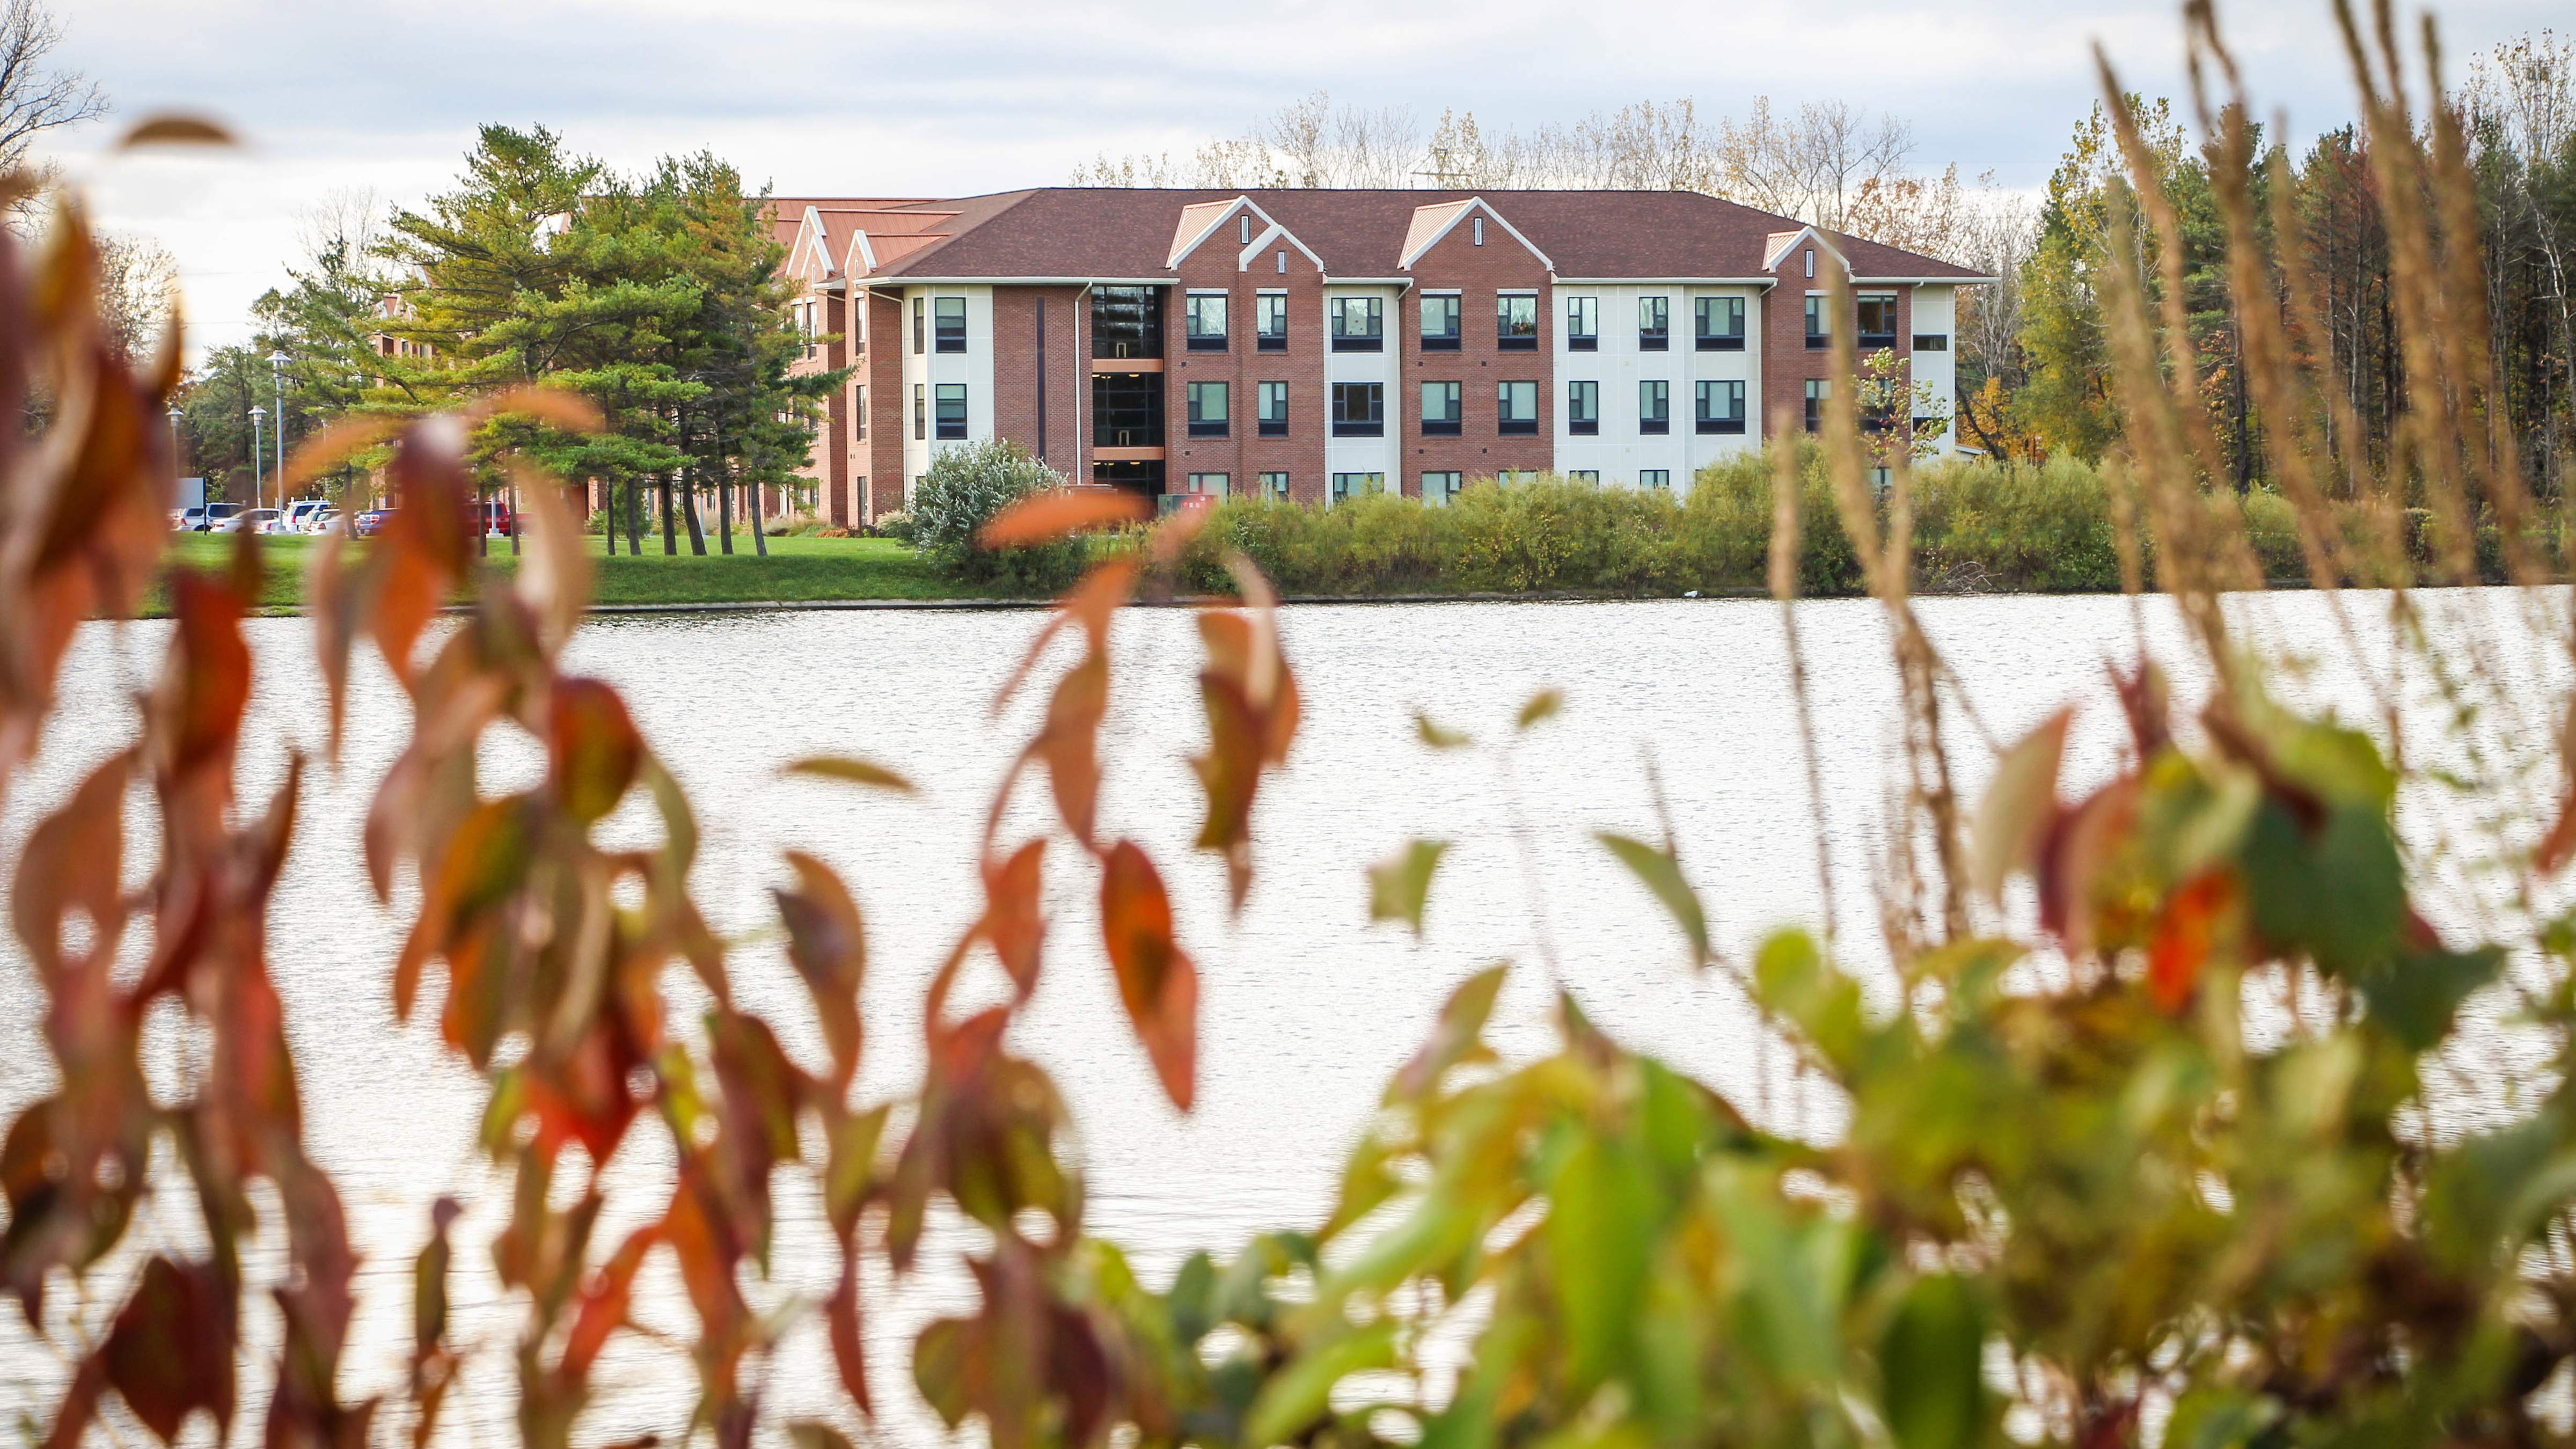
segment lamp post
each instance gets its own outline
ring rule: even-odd
[[[169,421],[174,479],[184,476],[184,459],[181,452],[179,424],[184,411],[174,403],[167,411],[166,415]],[[201,508],[204,501],[201,496],[200,501]]]
[[[254,427],[254,496],[251,507],[254,511],[263,505],[264,491],[261,473],[265,458],[265,445],[261,426],[268,411],[264,407],[254,404],[248,411]]]
[[[282,509],[286,501],[283,496],[286,443],[287,420],[283,404],[283,368],[290,359],[280,350],[272,352],[267,359],[273,366],[273,398],[279,431],[275,443],[275,467],[273,476],[277,479],[280,490],[279,504]]]

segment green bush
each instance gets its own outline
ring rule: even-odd
[[[989,440],[941,450],[915,490],[906,516],[914,544],[937,574],[963,583],[1049,593],[1068,585],[1083,567],[1087,548],[1079,541],[990,551],[977,546],[976,536],[986,523],[1014,502],[1065,485],[1066,479],[1012,440]]]
[[[915,514],[904,511],[897,511],[881,516],[874,525],[874,532],[878,536],[909,544],[918,543],[918,524]]]

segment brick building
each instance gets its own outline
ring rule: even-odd
[[[1892,349],[1934,397],[1951,398],[1954,289],[1985,280],[1966,269],[1693,193],[1611,191],[1193,190],[1049,188],[951,200],[781,198],[773,213],[812,367],[852,369],[823,423],[813,467],[826,517],[861,523],[899,509],[940,446],[998,436],[1017,440],[1070,477],[1158,493],[1265,493],[1312,504],[1383,489],[1442,501],[1471,478],[1557,471],[1610,484],[1685,489],[1700,466],[1761,444],[1767,420],[1782,410],[1812,419],[1830,386],[1828,335],[1839,319],[1865,351]],[[1851,273],[1856,315],[1833,319],[1825,294],[1836,267]]]

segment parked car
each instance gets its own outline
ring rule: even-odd
[[[239,505],[218,502],[206,505],[202,508],[188,510],[185,516],[187,521],[183,525],[188,531],[199,532],[219,531],[221,523],[239,513]]]
[[[486,500],[477,505],[469,507],[469,523],[477,513],[481,515],[483,530],[488,536],[505,537],[512,534],[514,521],[511,511],[506,503],[498,500]]]
[[[327,507],[306,517],[303,530],[309,534],[318,535],[329,532],[340,524],[344,515],[335,507]]]
[[[279,510],[262,508],[238,511],[214,524],[209,531],[222,534],[236,534],[246,532],[264,533],[272,530],[268,527],[280,518]]]
[[[285,533],[311,533],[320,531],[313,526],[313,520],[320,515],[333,509],[328,499],[294,499],[283,510],[283,526],[271,531]]]
[[[391,517],[391,510],[379,509],[369,509],[355,515],[350,532],[356,537],[371,537],[379,533]]]

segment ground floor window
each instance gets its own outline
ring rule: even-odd
[[[1349,472],[1331,474],[1331,492],[1333,500],[1337,502],[1368,495],[1384,493],[1384,474],[1376,472]]]
[[[1669,488],[1669,470],[1640,470],[1639,481],[1641,488],[1656,490],[1664,490]]]
[[[1282,471],[1271,471],[1258,473],[1259,489],[1264,496],[1276,501],[1285,502],[1289,497],[1289,473]]]
[[[1830,380],[1811,379],[1804,382],[1804,427],[1809,432],[1819,431],[1822,423],[1825,401],[1830,395]]]
[[[1441,505],[1453,500],[1462,490],[1462,474],[1457,471],[1430,471],[1422,474],[1422,496],[1427,503]]]
[[[1514,485],[1535,482],[1540,475],[1534,470],[1500,470],[1496,476],[1497,483],[1506,487]]]
[[[1598,485],[1600,476],[1598,470],[1570,470],[1567,475],[1570,480],[1580,483]]]
[[[1229,492],[1230,474],[1223,472],[1195,472],[1188,475],[1188,492],[1196,494],[1206,494],[1221,498],[1226,497]]]

